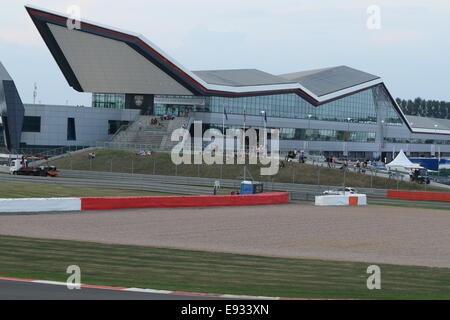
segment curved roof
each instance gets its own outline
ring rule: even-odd
[[[436,134],[450,134],[450,119],[445,119],[417,116],[407,115],[405,116],[413,131],[416,132]]]
[[[299,76],[303,79],[289,79],[288,75],[278,76],[254,69],[236,70],[212,70],[192,72],[184,67],[154,44],[141,35],[81,19],[79,29],[70,30],[67,26],[68,16],[32,6],[26,6],[27,11],[70,85],[75,89],[82,92],[146,93],[153,94],[201,95],[239,96],[287,93],[297,93],[315,106],[381,84],[382,80],[375,76],[370,80],[364,77],[362,72],[346,67],[328,69],[329,73],[317,73]],[[319,74],[321,78],[310,78]],[[351,79],[346,79],[349,75],[353,75]],[[358,78],[366,81],[356,81]]]
[[[234,69],[230,70],[216,70],[194,71],[192,72],[209,84],[212,84],[226,86],[258,86],[263,85],[284,84],[293,83],[293,82],[259,70],[255,69]]]
[[[361,85],[381,78],[374,75],[345,66],[339,66],[313,70],[280,75],[279,77],[292,81],[298,82],[305,87],[318,96],[322,96],[356,86]]]

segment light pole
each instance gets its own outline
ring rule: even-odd
[[[266,112],[267,111],[264,110],[260,111],[260,112],[263,118],[264,131],[263,134],[263,146],[265,149],[266,145],[266,125],[267,127],[266,118]]]
[[[347,160],[348,160],[349,154],[349,148],[348,143],[350,140],[350,133],[349,124],[351,120],[350,116],[348,119],[347,117],[347,135],[345,145]]]
[[[348,168],[348,161],[349,155],[348,148],[349,150],[348,143],[350,136],[350,130],[349,125],[351,118],[347,118],[347,137],[345,138],[344,145],[344,150],[346,158],[346,160],[344,160],[344,165],[343,167],[344,171],[343,176],[344,174],[343,180],[343,184],[344,192],[345,194],[346,180],[346,172]]]
[[[311,131],[311,127],[310,123],[312,115],[310,114],[308,114],[308,133],[309,131],[312,137]],[[309,154],[310,145],[309,147],[310,141],[311,140],[313,140],[309,138],[306,140],[308,140],[307,145],[308,152]]]
[[[438,125],[436,124],[434,125],[435,129],[435,137],[434,141],[435,149],[434,147],[435,156],[436,158],[437,146],[438,148],[437,143],[437,129]],[[439,149],[437,157],[438,159],[437,172],[438,170],[438,178],[439,176],[439,172],[440,156],[440,151]]]
[[[385,132],[384,127],[385,119],[381,120],[381,127],[380,148],[379,153],[380,151],[380,161],[386,163],[385,159],[382,157],[383,153],[382,151],[384,146],[385,140]]]
[[[411,129],[409,133],[409,153],[410,157],[412,154],[411,150],[412,144],[411,139],[412,141],[412,128],[414,124],[412,121],[410,124]]]
[[[434,124],[435,131],[434,144],[433,142],[434,146],[434,156],[436,157],[437,144],[436,141],[437,133],[437,129],[438,125],[436,124]]]

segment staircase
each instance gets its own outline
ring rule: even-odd
[[[173,120],[160,120],[160,118],[155,116],[149,116],[141,115],[129,126],[120,130],[113,138],[111,142],[115,143],[135,145],[144,145],[149,148],[168,150],[172,148],[177,142],[171,142],[171,135],[173,131],[183,126],[183,124],[188,123],[188,118],[184,117],[177,117]],[[159,127],[151,124],[151,119],[156,117],[163,127]]]
[[[167,129],[167,133],[163,138],[161,142],[161,149],[168,150],[172,149],[178,142],[179,141],[171,141],[171,136],[173,132],[177,129],[182,128],[184,124],[187,130],[189,127],[190,122],[188,117],[178,117],[173,120],[169,121],[168,127]]]

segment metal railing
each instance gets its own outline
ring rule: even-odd
[[[148,174],[129,173],[83,170],[61,170],[61,176],[67,178],[80,179],[107,180],[119,183],[130,181],[138,184],[140,183],[144,184],[151,181],[152,182],[163,184],[173,184],[191,186],[198,186],[213,187],[216,181],[220,181],[221,188],[235,189],[239,189],[242,180],[238,179],[227,179],[204,177]],[[321,194],[323,191],[338,188],[342,188],[342,186],[305,184],[297,184],[269,181],[262,181],[265,191],[284,191],[302,194],[316,195]],[[386,196],[386,189],[366,188],[358,188],[358,190],[367,194],[374,196]],[[157,172],[157,168],[150,163],[150,167],[156,168],[155,172]],[[130,169],[134,168],[131,164]]]
[[[117,150],[141,151],[149,150],[153,152],[169,152],[171,148],[165,149],[149,144],[134,144],[115,142],[109,142],[97,141],[94,146],[98,148]]]

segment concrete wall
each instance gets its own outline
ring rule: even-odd
[[[58,146],[81,145],[87,145],[99,141],[105,141],[109,139],[108,130],[108,120],[134,121],[139,114],[139,110],[125,109],[112,109],[70,106],[46,105],[35,105],[25,104],[25,116],[41,116],[41,132],[22,132],[21,142],[31,146]],[[68,118],[75,118],[76,140],[67,140],[67,126]]]

